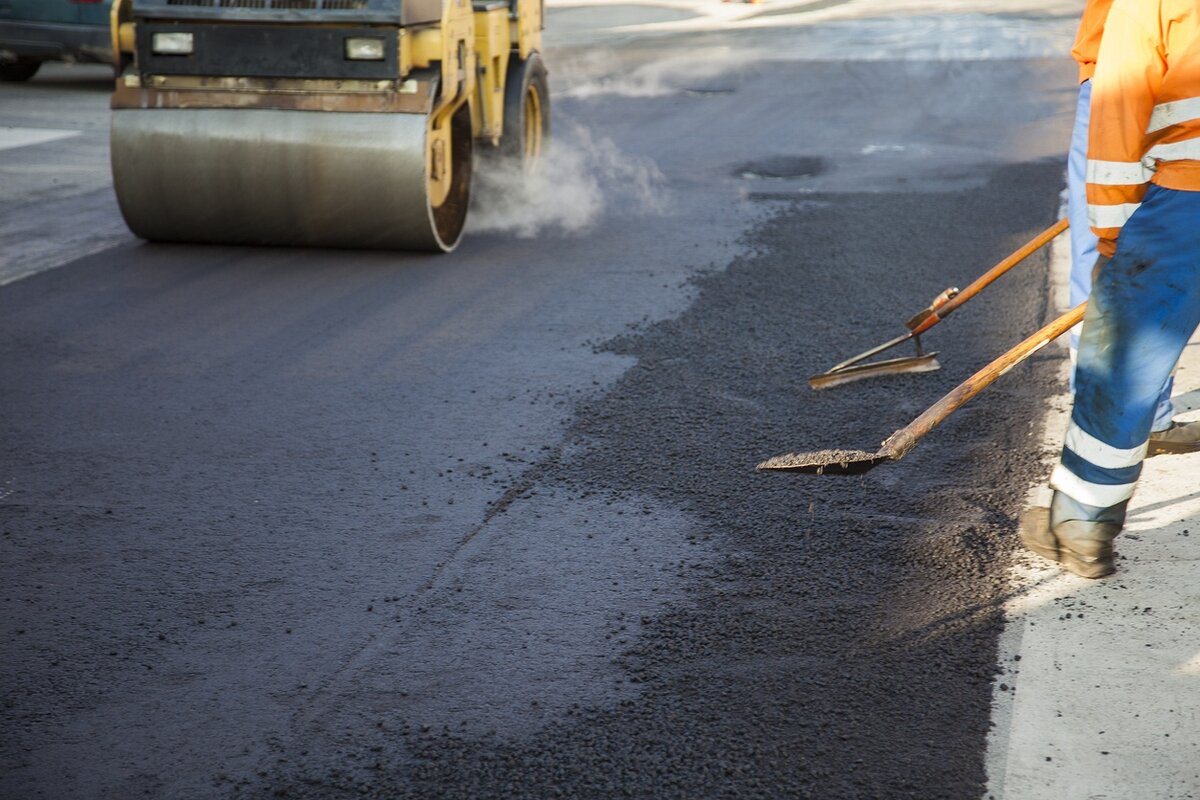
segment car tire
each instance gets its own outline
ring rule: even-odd
[[[11,82],[20,82],[27,81],[34,76],[40,67],[42,62],[36,59],[21,57],[11,61],[0,61],[0,81]]]

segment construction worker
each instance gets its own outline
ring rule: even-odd
[[[1030,509],[1021,519],[1021,540],[1030,549],[1084,577],[1097,578],[1115,571],[1113,541],[1120,531],[1146,455],[1161,388],[1200,321],[1200,4],[1195,0],[1114,0],[1108,15],[1093,79],[1087,172],[1087,196],[1091,226],[1097,236],[1100,257],[1079,344],[1074,404],[1060,463],[1051,475],[1051,507]]]
[[[1092,82],[1105,23],[1113,0],[1088,0],[1071,53],[1079,67],[1079,93],[1068,161],[1068,191],[1071,246],[1071,266],[1069,286],[1070,306],[1075,306],[1087,300],[1092,288],[1092,273],[1098,257],[1096,236],[1089,226],[1086,193],[1086,171]],[[1174,376],[1168,376],[1161,390],[1151,434],[1147,456],[1200,452],[1200,422],[1179,425],[1173,421],[1175,408],[1171,400]],[[1079,333],[1078,327],[1070,333],[1070,346],[1073,363],[1078,353]]]

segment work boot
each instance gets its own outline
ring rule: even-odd
[[[1082,505],[1057,490],[1050,508],[1035,507],[1022,514],[1019,530],[1021,541],[1031,551],[1043,557],[1061,564],[1070,571],[1084,578],[1100,578],[1115,572],[1115,558],[1113,542],[1123,526],[1127,502],[1105,509]],[[1070,518],[1086,515],[1092,519]],[[1062,519],[1055,524],[1052,519]]]
[[[1147,458],[1162,454],[1182,454],[1200,452],[1200,422],[1181,423],[1173,422],[1171,426],[1163,431],[1151,432],[1147,454]]]

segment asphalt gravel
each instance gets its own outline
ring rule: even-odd
[[[815,394],[804,381],[834,355],[890,335],[945,279],[944,261],[985,265],[1043,228],[1056,209],[1060,166],[1040,162],[1000,169],[983,189],[959,192],[806,197],[752,233],[745,244],[756,254],[699,280],[697,300],[682,316],[608,343],[605,348],[638,360],[609,393],[580,404],[564,447],[532,468],[526,487],[565,496],[644,497],[685,512],[699,556],[673,565],[686,580],[686,594],[660,613],[624,620],[630,645],[618,655],[615,682],[635,684],[635,694],[568,709],[529,735],[515,738],[503,727],[469,736],[445,726],[410,726],[394,715],[381,715],[375,725],[319,731],[279,753],[291,765],[234,789],[241,797],[695,797],[958,798],[981,796],[985,782],[983,755],[1016,514],[1028,485],[1041,475],[1036,425],[1054,372],[1043,360],[1019,367],[948,422],[902,462],[860,478],[764,475],[752,468],[763,457],[792,446],[880,440],[996,353],[994,348],[1040,326],[1045,313],[1047,256],[1041,253],[934,335],[945,354],[942,373],[893,377]],[[346,757],[338,764],[304,762],[307,751],[337,747]],[[593,535],[586,527],[558,531],[567,543]]]
[[[0,797],[797,797],[972,797],[982,793],[984,744],[1014,518],[1029,483],[1041,479],[1038,426],[1055,356],[1040,354],[982,393],[906,457],[858,477],[762,474],[753,467],[773,454],[875,445],[1045,319],[1045,254],[1006,277],[927,337],[944,369],[810,391],[807,377],[901,332],[903,320],[950,284],[964,284],[1050,223],[1056,213],[1074,77],[1068,61],[758,62],[759,46],[787,53],[792,32],[736,39],[750,49],[726,61],[682,38],[600,54],[620,79],[673,52],[687,58],[625,97],[619,79],[555,101],[555,129],[576,148],[557,177],[589,213],[536,230],[488,225],[449,256],[123,244],[0,289],[0,648]],[[4,172],[32,182],[79,138],[2,154]],[[84,220],[96,195],[56,196],[53,214]],[[5,88],[5,114],[43,91]]]

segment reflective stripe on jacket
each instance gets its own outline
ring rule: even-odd
[[[1150,182],[1172,189],[1200,191],[1200,0],[1114,0],[1105,25],[1095,74],[1092,80],[1092,101],[1087,174],[1089,221],[1100,240],[1099,252],[1111,256],[1115,251],[1117,238],[1126,220],[1136,211]]]

